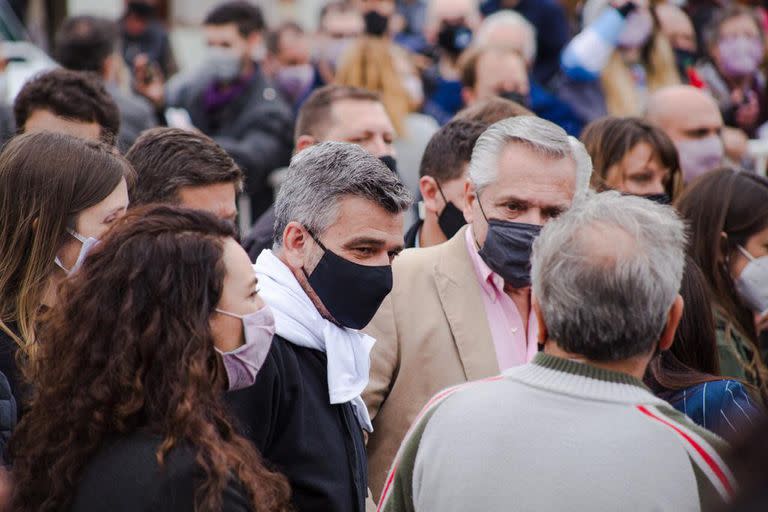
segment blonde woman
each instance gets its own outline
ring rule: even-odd
[[[642,114],[649,94],[663,87],[680,83],[673,51],[667,38],[661,31],[658,21],[651,7],[656,3],[652,0],[618,0],[611,2],[607,0],[588,0],[585,4],[583,15],[585,29],[572,40],[563,52],[562,59],[563,70],[571,79],[587,81],[599,80],[604,93],[607,110],[610,115],[621,116],[636,116]]]
[[[431,137],[439,128],[435,120],[428,116],[418,112],[424,99],[421,80],[417,70],[406,51],[383,38],[363,37],[347,50],[337,71],[335,82],[340,85],[364,88],[378,93],[391,119],[397,133],[394,145],[397,157],[397,171],[402,181],[414,195],[418,193],[419,167],[425,148]]]

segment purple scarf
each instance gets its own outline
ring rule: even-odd
[[[245,77],[239,77],[226,88],[222,91],[220,82],[214,81],[205,89],[203,96],[204,107],[209,114],[214,112],[227,105],[241,95],[246,89],[253,75],[253,73]]]

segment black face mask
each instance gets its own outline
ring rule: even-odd
[[[365,33],[372,36],[381,37],[387,32],[389,22],[389,18],[381,14],[374,10],[364,13]]]
[[[323,249],[324,253],[314,270],[308,275],[306,270],[302,269],[310,285],[323,304],[339,325],[353,329],[361,329],[369,323],[392,288],[393,280],[391,265],[381,266],[369,266],[357,264],[343,258],[329,250],[310,232],[313,239]]]
[[[523,288],[531,285],[530,277],[532,245],[541,232],[542,226],[523,223],[518,223],[487,218],[482,208],[482,204],[479,202],[482,213],[488,224],[488,230],[485,242],[479,254],[488,267],[503,278],[505,282],[515,288]]]
[[[463,52],[470,44],[472,40],[472,32],[464,23],[444,23],[438,34],[438,46],[452,56],[457,56]]]
[[[676,64],[681,77],[687,80],[688,78],[688,70],[695,64],[696,60],[696,53],[683,49],[675,48],[674,52]]]
[[[503,98],[516,103],[522,106],[526,107],[530,104],[527,96],[523,94],[516,91],[505,91],[498,94],[499,97]]]
[[[643,195],[639,196],[642,197],[658,204],[665,205],[670,205],[672,201],[670,197],[667,193],[662,193],[660,194],[651,194]]]
[[[396,175],[398,174],[397,169],[397,161],[393,156],[389,155],[385,155],[378,158]]]
[[[445,236],[450,240],[466,223],[466,221],[461,210],[460,210],[451,202],[447,201],[439,183],[437,183],[438,190],[445,203],[445,206],[438,217],[438,225]]]

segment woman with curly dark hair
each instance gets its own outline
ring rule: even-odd
[[[40,331],[38,349],[27,369],[34,390],[28,411],[11,440],[15,484],[12,511],[162,510],[167,511],[281,511],[289,508],[289,488],[285,477],[266,469],[253,446],[235,432],[222,402],[225,389],[248,384],[268,352],[274,330],[274,319],[256,291],[256,278],[247,255],[235,241],[233,226],[205,213],[168,206],[155,206],[130,212],[87,257],[81,269],[61,288],[58,305],[51,310]]]

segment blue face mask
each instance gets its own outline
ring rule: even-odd
[[[531,271],[530,261],[532,250],[532,245],[541,232],[542,226],[487,218],[478,197],[478,202],[482,213],[488,224],[488,229],[484,246],[479,250],[479,254],[488,267],[503,278],[505,282],[514,288],[524,288],[531,285],[530,271]]]

